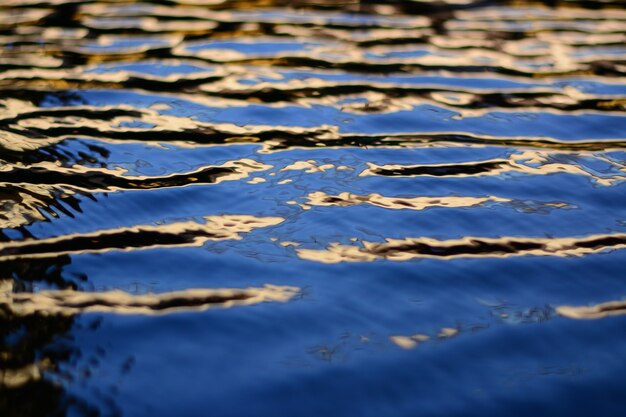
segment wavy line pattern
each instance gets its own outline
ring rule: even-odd
[[[183,291],[150,295],[134,295],[119,291],[114,291],[95,293],[82,293],[70,290],[41,292],[36,294],[1,294],[0,306],[4,314],[22,316],[39,314],[48,315],[74,315],[81,312],[113,312],[119,314],[161,314],[185,311],[201,311],[216,307],[225,308],[236,306],[252,305],[264,302],[286,302],[295,295],[299,289],[295,287],[275,286],[267,285],[262,288],[232,289],[190,289]]]
[[[490,239],[467,237],[461,240],[439,241],[424,238],[420,239],[389,240],[385,243],[363,242],[363,248],[333,244],[326,250],[316,250],[302,249],[297,251],[301,258],[327,263],[346,262],[363,262],[384,259],[400,261],[423,258],[502,257],[531,255],[546,256],[579,256],[614,248],[619,249],[626,247],[626,235],[620,234],[594,235],[579,240],[570,238],[548,239],[537,238],[529,239],[504,237],[499,239]]]
[[[525,398],[502,388],[511,360],[498,346],[527,346],[512,356],[519,364],[580,362],[598,376],[616,368],[607,347],[626,343],[610,330],[626,311],[619,297],[626,242],[626,4],[621,0],[436,0],[381,2],[377,0],[5,0],[0,3],[0,334],[0,415],[123,415],[138,412],[168,416],[181,411],[152,390],[130,407],[127,386],[154,387],[186,402],[184,411],[203,415],[209,402],[215,415],[462,415],[502,415],[531,403],[560,415],[593,414],[600,403],[607,414],[623,415],[623,395],[614,380],[600,381],[606,389],[600,394],[583,379],[584,394],[531,377],[518,381]],[[181,370],[220,376],[220,389],[198,393],[215,382],[198,375],[198,386],[175,385]],[[592,344],[599,334],[562,318],[608,318],[593,323],[616,338]],[[577,409],[538,392],[584,399],[591,409]],[[454,337],[495,323],[507,324],[476,338]],[[569,348],[578,345],[599,363],[586,362]],[[512,311],[508,303],[546,307]],[[136,375],[148,375],[147,366],[157,374],[149,384]],[[539,324],[526,331],[515,326],[528,321]],[[268,364],[288,364],[297,371],[271,368]],[[446,383],[438,382],[443,369],[452,369]],[[314,401],[305,385],[318,387]],[[255,397],[250,405],[232,398]],[[212,308],[246,305],[235,311]]]

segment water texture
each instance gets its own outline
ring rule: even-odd
[[[0,6],[0,416],[186,416],[247,417],[624,416],[626,412],[626,6],[623,1],[575,1],[406,0],[391,2],[344,0],[167,0],[137,3],[123,0],[2,0]]]

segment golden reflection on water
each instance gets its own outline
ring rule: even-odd
[[[53,186],[45,186],[28,184],[24,184],[18,189],[11,189],[5,186],[0,194],[0,204],[2,204],[3,210],[0,214],[0,228],[17,228],[38,221],[44,221],[47,219],[42,212],[42,207],[51,206],[56,198],[55,194],[55,190]]]
[[[29,364],[21,368],[15,369],[0,369],[0,386],[4,389],[15,389],[32,382],[40,380],[42,376],[42,371],[50,367],[44,361],[43,363]]]
[[[515,256],[581,256],[610,249],[626,249],[626,234],[605,234],[603,235],[593,235],[580,238],[542,238],[508,237],[495,238],[465,237],[460,239],[440,240],[429,238],[386,239],[384,243],[363,241],[363,247],[332,243],[325,249],[297,249],[298,256],[302,259],[330,264],[344,262],[370,262],[383,259],[393,261],[405,261],[418,259],[492,258],[490,257],[505,258]]]
[[[230,289],[192,289],[156,294],[137,295],[118,290],[102,292],[82,292],[71,290],[51,290],[34,293],[15,293],[8,291],[0,292],[0,305],[2,309],[2,313],[18,317],[37,314],[45,316],[65,315],[66,316],[90,312],[103,312],[121,314],[133,314],[152,315],[191,311],[202,311],[212,308],[224,308],[253,305],[265,302],[286,302],[299,293],[299,288],[291,286],[278,286],[268,284],[260,288]]]
[[[386,197],[379,194],[357,195],[351,193],[345,192],[335,196],[327,194],[323,192],[314,192],[307,196],[307,205],[312,206],[341,206],[343,207],[362,204],[368,204],[382,208],[399,210],[397,209],[423,210],[434,207],[446,207],[455,208],[476,206],[491,202],[501,203],[512,201],[509,199],[491,196],[487,197],[416,197],[412,198],[394,197]]]
[[[163,247],[170,247],[201,246],[205,241],[234,240],[241,240],[241,233],[247,233],[257,228],[273,226],[283,222],[284,218],[276,217],[258,217],[247,215],[224,215],[222,216],[206,216],[204,224],[191,221],[153,226],[149,225],[103,230],[91,233],[79,233],[41,239],[30,239],[0,243],[0,261],[36,258],[48,258],[71,254],[106,252],[113,250],[120,250],[127,251]]]
[[[565,317],[575,319],[595,319],[626,314],[626,301],[623,300],[619,301],[613,301],[590,306],[581,306],[577,307],[573,306],[560,306],[556,308],[556,312]]]
[[[419,345],[420,343],[430,339],[429,335],[418,334],[408,336],[391,336],[390,338],[391,342],[400,347],[404,349],[411,349]]]
[[[578,156],[586,156],[603,161],[615,166],[619,173],[611,176],[600,176],[576,164],[570,163],[562,163],[558,161],[558,154],[545,151],[526,150],[518,154],[511,154],[508,160],[498,159],[475,162],[448,164],[416,165],[406,165],[394,164],[378,165],[374,163],[368,162],[368,168],[361,172],[359,176],[374,176],[378,175],[400,177],[412,177],[423,176],[440,177],[453,176],[462,178],[476,176],[498,176],[508,172],[518,172],[533,175],[546,175],[564,173],[589,177],[597,184],[607,186],[621,183],[626,180],[626,168],[620,163],[616,163],[600,156],[578,152]]]

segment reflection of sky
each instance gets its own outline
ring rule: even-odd
[[[148,107],[158,101],[171,104],[171,108],[160,113],[182,117],[191,117],[201,122],[220,123],[231,123],[242,126],[247,125],[268,125],[314,127],[326,124],[336,124],[342,133],[394,133],[417,132],[464,132],[485,135],[512,137],[549,137],[561,140],[607,139],[623,138],[626,128],[626,117],[619,115],[611,115],[591,113],[583,114],[557,114],[546,112],[489,112],[483,115],[458,119],[452,117],[459,113],[429,104],[415,106],[411,109],[391,113],[362,115],[346,113],[335,107],[317,105],[306,108],[297,106],[272,107],[260,105],[217,107],[206,106],[183,100],[173,100],[164,96],[134,93],[127,91],[103,90],[75,91],[74,93],[84,101],[73,103],[100,106],[125,104],[140,107]],[[59,104],[52,99],[44,102],[43,106],[53,106]]]
[[[110,42],[103,43],[101,42],[91,42],[82,44],[80,49],[93,50],[100,53],[107,52],[116,52],[122,50],[132,50],[145,47],[169,46],[171,42],[165,38],[159,37],[146,37],[124,38],[110,38]]]
[[[193,52],[216,49],[230,49],[244,54],[255,55],[262,55],[273,54],[281,52],[292,52],[297,51],[310,50],[323,44],[320,43],[287,41],[269,41],[265,42],[259,41],[243,42],[221,41],[210,41],[212,42],[192,44],[185,47],[187,50]]]
[[[430,74],[424,75],[416,75],[390,74],[383,75],[367,74],[353,74],[335,71],[319,71],[272,69],[273,73],[278,76],[264,75],[253,67],[248,67],[249,75],[243,74],[238,80],[241,84],[252,85],[260,82],[277,84],[292,80],[298,80],[317,79],[329,82],[362,83],[378,83],[382,85],[416,87],[440,86],[453,88],[458,87],[466,88],[470,90],[517,90],[542,87],[558,91],[566,87],[571,87],[583,93],[612,96],[619,96],[626,95],[626,83],[618,83],[600,82],[595,80],[578,77],[560,77],[552,81],[544,81],[526,82],[513,79],[473,76],[454,77]],[[126,71],[166,77],[175,74],[187,75],[197,73],[214,72],[216,67],[211,65],[188,63],[184,61],[169,63],[145,61],[128,64],[101,64],[85,70],[86,73],[114,73],[120,71]],[[253,44],[231,43],[225,41],[224,44],[235,44],[250,52],[254,52]],[[298,50],[301,44],[276,43],[277,45]],[[536,64],[541,67],[546,64]]]
[[[430,55],[431,56],[449,58],[460,57],[459,53],[440,51],[433,51],[425,49],[413,49],[411,50],[404,50],[381,52],[368,52],[364,53],[364,57],[367,59],[383,60],[394,59],[403,59],[418,58]]]
[[[165,64],[157,62],[137,62],[139,63],[123,64],[103,64],[83,71],[86,73],[95,73],[99,74],[104,73],[112,73],[124,71],[139,73],[158,76],[166,76],[176,74],[187,74],[211,72],[215,71],[214,67],[188,64]]]
[[[410,27],[415,27],[416,19],[409,17],[398,17],[374,15],[361,13],[348,14],[346,13],[329,13],[317,12],[313,13],[307,12],[306,13],[295,11],[291,12],[282,10],[275,10],[273,11],[233,11],[232,15],[235,19],[273,22],[282,23],[289,22],[296,23],[319,22],[326,25],[342,25],[357,26],[361,28],[369,26]]]
[[[607,55],[626,56],[626,46],[604,46],[600,47],[584,47],[578,48],[574,51],[572,55],[576,58],[592,57],[598,55],[602,56]],[[626,25],[626,21],[624,24]]]
[[[425,87],[430,85],[456,87],[463,87],[471,90],[494,89],[521,89],[541,87],[560,89],[570,86],[582,92],[603,95],[626,95],[626,83],[605,83],[578,77],[560,77],[552,82],[526,82],[513,79],[486,77],[472,76],[454,77],[438,75],[413,75],[391,74],[381,75],[351,74],[338,72],[278,70],[275,73],[282,75],[279,79],[261,76],[257,77],[259,81],[271,83],[281,83],[291,79],[304,80],[309,78],[340,82],[374,82],[384,84],[418,87]]]

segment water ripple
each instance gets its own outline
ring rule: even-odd
[[[536,415],[623,415],[623,338],[626,181],[626,13],[623,0],[513,1],[475,0],[413,1],[297,0],[5,0],[0,3],[0,416],[84,415],[347,416]]]

